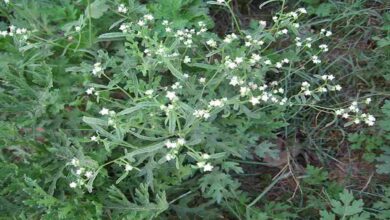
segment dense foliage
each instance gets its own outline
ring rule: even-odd
[[[297,1],[171,0],[146,1],[88,0],[3,0],[0,6],[0,219],[249,219],[390,219],[390,146],[390,94],[388,89],[390,76],[390,5],[384,1],[330,1],[308,0]]]

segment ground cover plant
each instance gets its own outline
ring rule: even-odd
[[[149,1],[127,0],[61,0],[3,0],[0,5],[0,219],[325,219],[390,219],[390,154],[389,141],[390,122],[389,81],[390,23],[389,2],[356,0],[344,1],[304,0],[300,1],[170,0]]]

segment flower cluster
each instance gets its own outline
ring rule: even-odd
[[[165,155],[165,160],[168,161],[172,160],[172,159],[176,158],[176,156],[179,152],[179,147],[183,146],[187,143],[186,142],[184,138],[179,138],[175,141],[167,140],[165,143],[165,147],[171,151]]]
[[[363,113],[361,109],[359,109],[358,102],[355,101],[351,103],[351,105],[347,108],[336,109],[335,114],[342,117],[342,118],[347,119],[351,121],[355,124],[360,124],[362,121],[369,126],[373,126],[375,124],[376,118],[372,115],[367,113]],[[367,98],[365,101],[365,104],[369,104],[371,102],[371,98]]]
[[[93,65],[92,74],[96,76],[99,76],[104,73],[104,71],[103,67],[102,67],[100,62],[98,62]]]
[[[108,121],[107,120],[108,125],[114,126],[115,128],[115,118],[116,114],[115,111],[107,109],[108,108],[103,107],[99,112],[100,115],[105,116],[109,116]]]
[[[214,166],[207,162],[207,161],[210,157],[211,156],[206,153],[203,153],[201,156],[201,161],[198,161],[197,164],[196,164],[199,169],[203,169],[204,172],[208,172],[213,170]]]
[[[0,31],[0,36],[5,37],[9,36],[11,37],[16,36],[14,37],[18,37],[23,40],[27,40],[30,32],[25,28],[18,28],[13,25],[12,25],[10,26],[9,27],[9,31]]]
[[[75,158],[73,158],[70,163],[74,168],[73,173],[76,177],[77,179],[71,182],[70,181],[69,187],[72,188],[80,187],[84,185],[93,175],[93,171],[91,170],[89,170],[85,167],[81,166],[79,159]]]

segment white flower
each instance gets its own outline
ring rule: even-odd
[[[99,114],[104,115],[108,115],[109,113],[109,109],[105,108],[102,108],[99,113]]]
[[[86,91],[87,94],[90,95],[94,93],[95,90],[92,86],[90,89],[89,87]]]
[[[327,31],[325,35],[327,37],[331,36],[332,34],[332,32],[331,31]]]
[[[78,166],[79,164],[79,160],[77,158],[73,158],[71,161],[71,164],[74,166]]]
[[[356,124],[360,124],[361,120],[360,122],[360,119],[356,118],[353,122]]]
[[[147,20],[152,21],[154,19],[153,15],[149,14],[145,14],[147,15],[144,15],[144,19]]]
[[[336,91],[339,91],[343,88],[339,85],[336,85],[335,88]]]
[[[204,153],[201,155],[202,159],[205,159],[206,160],[210,158],[210,155],[206,153]]]
[[[81,175],[84,170],[84,168],[79,168],[81,169],[77,169],[76,172],[77,175]]]
[[[237,76],[233,76],[231,79],[229,84],[235,86],[239,84],[239,80]]]
[[[313,93],[309,90],[305,90],[307,91],[304,91],[304,95],[308,96],[312,94]]]
[[[199,161],[201,162],[197,162],[197,164],[198,168],[204,168],[204,167],[206,163],[203,161]]]
[[[93,76],[94,75],[96,75],[103,72],[103,67],[102,69],[101,64],[102,63],[99,62],[95,63],[92,71]]]
[[[261,20],[260,22],[259,20],[260,27],[261,25],[264,29],[266,27],[267,23],[268,22]]]
[[[242,96],[246,96],[250,91],[251,90],[247,87],[241,87],[240,90],[240,95]]]
[[[272,64],[271,60],[267,60],[264,62],[265,63],[263,64],[270,65]]]
[[[75,26],[75,30],[76,32],[80,32],[81,31],[81,27],[79,26]]]
[[[145,91],[145,95],[149,96],[153,96],[152,95],[154,91],[153,89],[150,89]]]
[[[257,97],[251,97],[250,101],[252,105],[256,105],[260,103],[260,100],[259,99],[261,98]]]
[[[191,58],[187,56],[186,55],[183,61],[185,64],[190,63],[191,62]]]
[[[269,94],[265,92],[266,93],[263,93],[260,97],[262,101],[268,101],[270,96],[269,95]]]
[[[236,59],[235,57],[235,61],[238,65],[239,64],[243,62],[243,58],[241,57],[237,57]]]
[[[320,46],[319,44],[319,48],[323,50],[325,52],[329,51],[328,50],[328,46],[324,44],[321,44]]]
[[[92,141],[97,142],[98,141],[98,137],[97,136],[93,136],[89,139]]]
[[[169,153],[165,155],[165,159],[168,161],[169,161],[175,158],[175,156]]]
[[[307,12],[305,8],[299,8],[298,11],[303,14],[307,14]]]
[[[237,64],[236,63],[231,61],[232,60],[228,60],[224,63],[226,64],[228,68],[233,69],[237,68]]]
[[[77,183],[75,182],[71,182],[69,185],[70,188],[76,188],[77,187]]]
[[[225,39],[223,41],[226,43],[230,43],[234,40],[238,38],[236,34],[232,33],[233,34],[226,35]]]
[[[287,34],[288,32],[288,30],[287,29],[283,29],[281,32],[284,34]]]
[[[215,168],[209,163],[208,163],[204,165],[203,170],[204,172],[211,171],[213,170],[211,169]]]
[[[318,64],[321,63],[321,60],[319,60],[318,56],[314,55],[313,57],[312,55],[312,61],[314,64]]]
[[[302,85],[301,89],[303,90],[307,89],[310,85],[307,81],[303,81],[305,82],[302,82],[301,87]]]
[[[181,138],[177,139],[177,143],[180,147],[181,146],[185,145],[186,142],[184,138]]]
[[[177,99],[176,93],[173,91],[168,91],[166,95],[167,98],[171,101],[173,101]]]
[[[256,62],[260,61],[261,57],[260,55],[256,54],[252,54],[250,61],[251,64],[255,64]]]
[[[211,47],[216,47],[217,45],[216,41],[212,39],[211,39],[207,41],[206,40],[206,44],[210,46]]]
[[[216,99],[215,100],[211,100],[209,103],[209,106],[212,107],[223,107],[224,104],[222,100]]]
[[[281,62],[277,62],[275,66],[277,67],[275,68],[281,68],[282,67],[282,63]]]
[[[128,164],[126,164],[125,167],[125,171],[128,172],[132,170],[133,170],[133,166],[132,166]]]
[[[127,13],[128,9],[126,8],[124,4],[120,4],[118,7],[118,12],[121,13]]]
[[[218,3],[221,4],[225,3],[225,0],[217,0]]]
[[[142,27],[143,26],[145,25],[145,21],[143,20],[139,20],[137,23],[138,25]]]
[[[203,84],[204,83],[206,82],[206,78],[203,77],[199,79],[199,82]]]
[[[328,91],[327,90],[325,87],[320,87],[318,88],[319,92],[320,92],[324,93]]]
[[[288,64],[290,62],[288,58],[285,58],[281,61],[284,63]]]
[[[93,174],[91,171],[87,171],[84,175],[85,177],[89,179],[90,178],[94,175]]]
[[[207,119],[211,116],[210,115],[207,110],[195,110],[193,114],[196,118],[202,118]]]
[[[173,142],[172,143],[169,139],[168,141],[166,141],[165,145],[168,149],[172,149],[177,147],[178,146],[177,143]]]
[[[209,112],[206,112],[203,114],[203,118],[207,120],[210,116],[210,113]]]
[[[372,100],[371,98],[367,98],[365,101],[365,104],[370,104]]]
[[[345,113],[341,116],[346,119],[349,118],[349,114],[347,113]]]
[[[342,115],[343,114],[345,110],[343,109],[339,109],[335,111],[335,114],[338,115]]]

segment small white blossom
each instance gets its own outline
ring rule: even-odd
[[[206,44],[210,46],[211,47],[217,47],[217,42],[215,40],[211,39],[207,41],[206,40]]]
[[[94,175],[93,174],[91,171],[87,171],[84,175],[85,177],[89,179],[90,178]]]
[[[118,7],[118,12],[121,13],[127,13],[128,11],[128,10],[125,6],[124,4],[120,4]]]
[[[321,60],[319,60],[318,56],[314,55],[313,57],[312,55],[312,61],[314,64],[318,64],[321,63]]]
[[[241,87],[240,90],[240,95],[242,96],[246,96],[250,91],[251,90],[247,87]]]
[[[237,76],[233,76],[230,80],[229,84],[234,86],[239,85],[239,80]]]
[[[96,88],[90,87],[92,88],[88,88],[86,91],[87,94],[90,95],[94,93],[95,89]]]
[[[341,115],[344,114],[345,110],[343,109],[339,109],[335,111],[336,116],[337,115]]]
[[[298,8],[298,11],[303,14],[307,14],[307,12],[305,8]]]
[[[329,51],[328,50],[328,46],[324,44],[321,44],[320,46],[319,44],[319,48],[323,50],[325,52]]]
[[[168,161],[169,161],[175,158],[175,156],[169,153],[165,155],[165,159]]]
[[[92,72],[92,74],[95,75],[99,74],[103,72],[103,67],[102,69],[101,64],[102,63],[98,62],[96,64],[95,62]]]
[[[98,141],[98,137],[97,136],[93,136],[89,139],[92,141],[97,142]]]
[[[260,103],[260,97],[251,97],[250,101],[253,106],[254,104],[254,106]]]
[[[152,96],[154,92],[154,90],[152,89],[147,90],[145,91],[145,95],[150,96]]]
[[[171,101],[173,101],[177,99],[176,93],[173,91],[168,91],[166,95],[167,98]]]
[[[183,61],[185,64],[190,63],[191,62],[191,58],[187,56],[186,55]]]
[[[79,160],[77,158],[73,158],[71,161],[71,164],[74,166],[79,166]]]
[[[209,102],[209,106],[212,107],[223,107],[224,105],[223,101],[218,99],[214,99],[216,100],[212,100]]]
[[[177,139],[177,144],[180,146],[182,146],[186,144],[186,142],[184,138],[181,138]]]
[[[215,168],[209,163],[208,163],[204,165],[203,170],[204,172],[211,171],[213,170],[211,169]]]
[[[365,101],[365,104],[370,104],[372,100],[371,98],[367,98]]]
[[[172,143],[169,139],[168,141],[166,141],[165,145],[168,149],[172,149],[177,147],[178,146],[177,143],[173,142]]]
[[[104,115],[108,115],[109,113],[109,109],[105,108],[102,108],[99,113],[99,114]]]
[[[210,158],[210,155],[206,153],[204,153],[201,155],[202,159],[205,159],[206,160]]]
[[[132,166],[128,164],[126,164],[125,167],[125,171],[128,172],[132,170],[133,170],[133,166]]]
[[[154,19],[153,15],[149,14],[145,14],[147,15],[144,15],[144,19],[147,20],[152,21]]]
[[[75,182],[71,182],[69,185],[70,188],[76,188],[77,187],[77,183]]]
[[[206,78],[203,77],[199,79],[199,82],[203,84],[204,83],[206,82]]]

